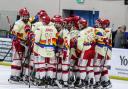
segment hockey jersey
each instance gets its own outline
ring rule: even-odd
[[[72,28],[70,32],[70,57],[72,58],[76,58],[80,55],[77,53],[77,42],[78,38],[79,30],[78,30],[74,28]]]
[[[26,40],[27,33],[25,32],[24,28],[27,24],[28,25],[31,27],[31,23],[29,21],[26,25],[21,19],[17,21],[16,21],[14,26],[12,30],[12,34],[18,38],[22,40]]]
[[[59,33],[58,31],[58,35],[57,46],[57,50],[60,54],[61,52],[63,53],[59,55],[62,56],[65,60],[68,56],[69,58],[70,46],[70,35],[68,30],[66,29],[62,29]]]
[[[78,39],[78,41],[77,46],[78,44],[78,49],[82,51],[83,50],[87,50],[91,48],[94,43],[95,45],[96,40],[96,36],[95,29],[91,27],[88,27],[86,28],[81,31],[80,32]]]
[[[104,29],[100,28],[96,28],[96,38],[97,36],[96,45],[96,49],[95,47],[96,52],[103,56],[105,56],[107,48],[106,48],[105,44],[104,40],[105,42],[106,36],[105,37],[106,33]]]
[[[55,55],[55,49],[57,38],[57,32],[56,28],[52,25],[42,26],[44,25],[37,27],[37,29],[35,31],[35,38],[34,51],[38,54],[44,57],[54,57]]]

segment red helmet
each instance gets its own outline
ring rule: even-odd
[[[22,16],[29,16],[29,13],[27,9],[25,8],[23,8],[19,10],[19,15]]]
[[[39,11],[41,12],[46,12],[46,11],[42,9],[42,10]]]
[[[50,20],[54,22],[55,19],[58,18],[62,18],[61,15],[54,15],[52,19]]]
[[[64,22],[68,24],[71,23],[72,23],[73,18],[72,17],[68,17],[64,19]]]
[[[62,24],[63,23],[63,19],[61,18],[57,18],[56,17],[55,22],[58,23]]]
[[[74,16],[73,19],[74,23],[76,23],[80,20],[80,16]]]
[[[102,22],[102,27],[104,28],[109,27],[110,23],[111,22],[107,19],[104,19]]]
[[[47,16],[43,16],[42,18],[42,22],[44,22],[47,26],[50,22],[50,18],[47,14]]]
[[[83,28],[87,27],[88,25],[87,19],[86,21],[85,19],[81,18],[78,22],[78,24],[82,24]]]
[[[103,19],[102,21],[102,19],[98,19],[94,22],[97,23],[102,24]]]
[[[42,16],[47,16],[47,13],[43,11],[40,11],[38,15],[39,15],[40,18],[44,17]]]
[[[63,23],[63,19],[61,18],[54,18],[52,19],[54,23],[57,23],[62,24]]]
[[[19,15],[22,16],[23,10],[23,8],[19,10]]]
[[[99,18],[99,20],[98,18],[95,22],[95,27],[97,28],[98,27],[102,27],[103,20]]]
[[[23,16],[29,16],[29,13],[27,9],[25,8],[24,8],[21,16],[25,17]]]
[[[76,29],[80,28],[78,26],[78,21],[80,20],[80,16],[74,16],[73,19],[74,25]]]
[[[62,16],[60,15],[54,15],[53,19],[54,18],[62,18]]]
[[[25,32],[27,32],[31,30],[31,27],[28,25],[27,24],[24,28]]]

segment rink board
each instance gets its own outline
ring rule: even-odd
[[[0,60],[4,60],[3,59],[7,61],[11,61],[12,59],[12,51],[8,51],[11,49],[12,45],[12,40],[9,38],[0,38]],[[7,53],[7,57],[6,55]],[[9,52],[9,53],[8,54],[8,52]],[[6,56],[6,57],[5,58],[5,56]]]
[[[109,62],[111,66],[111,70],[109,71],[111,76],[111,78],[116,79],[128,80],[128,50],[126,49],[121,49],[113,48],[112,51],[112,58],[110,62]]]

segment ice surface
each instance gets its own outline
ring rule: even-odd
[[[27,87],[29,86],[22,84],[16,84],[18,85],[14,84],[10,84],[8,81],[8,79],[10,75],[10,67],[4,66],[0,66],[0,89],[44,89],[42,88],[38,88],[40,87],[33,86],[30,88]],[[110,89],[128,89],[128,81],[115,80],[111,80],[112,82],[113,87]],[[51,89],[53,89],[52,87]]]

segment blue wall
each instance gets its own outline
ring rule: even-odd
[[[77,15],[81,17],[86,19],[88,21],[89,25],[90,26],[94,26],[95,22],[95,20],[99,18],[99,11],[94,11],[94,14],[93,11],[79,10],[74,10],[73,13],[75,15]]]

